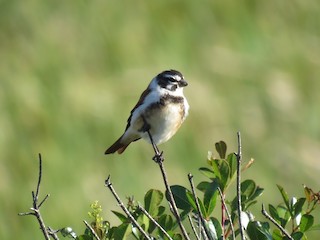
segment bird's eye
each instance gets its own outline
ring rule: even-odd
[[[176,82],[178,81],[174,78],[172,77],[170,77],[167,79],[171,82]]]

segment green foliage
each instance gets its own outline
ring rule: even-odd
[[[308,187],[304,186],[305,197],[298,198],[294,197],[290,199],[287,193],[282,186],[278,185],[277,186],[284,202],[276,206],[269,204],[269,212],[272,218],[277,222],[284,228],[290,226],[291,230],[291,236],[295,239],[307,239],[307,233],[314,229],[315,230],[319,230],[318,225],[314,225],[314,216],[311,214],[316,208],[320,203],[319,192],[315,193]],[[273,232],[273,236],[275,236],[275,239],[285,239],[284,235],[280,233],[278,229],[274,229]]]
[[[250,238],[250,239],[255,240],[255,239],[260,240],[271,240],[273,239],[271,234],[269,230],[270,228],[269,224],[266,222],[261,223],[257,221],[251,221],[247,226],[247,233]]]
[[[238,215],[237,195],[230,201],[229,193],[234,193],[230,187],[236,175],[237,158],[234,153],[226,154],[227,145],[221,141],[215,145],[219,158],[215,158],[211,153],[207,161],[208,166],[198,169],[208,179],[198,183],[197,187],[200,197],[192,187],[192,189],[175,184],[170,187],[177,207],[180,211],[180,217],[185,225],[187,215],[193,221],[196,231],[189,234],[192,240],[197,231],[207,235],[210,240],[233,239],[233,233],[236,237],[240,231],[238,224],[239,218],[244,226],[246,234],[251,240],[286,240],[288,234],[295,240],[307,240],[309,231],[320,231],[320,225],[315,223],[315,218],[313,214],[320,202],[320,192],[316,193],[309,187],[304,186],[304,197],[290,197],[282,186],[277,186],[283,201],[276,206],[268,204],[269,214],[263,211],[264,215],[271,221],[278,223],[281,227],[272,225],[267,221],[260,221],[255,219],[262,217],[252,215],[250,208],[257,203],[257,198],[261,196],[264,189],[258,186],[254,180],[248,179],[242,181],[240,187],[242,210],[240,217]],[[131,216],[136,220],[138,225],[150,236],[156,239],[168,239],[167,235],[176,240],[182,239],[177,220],[163,204],[164,195],[169,202],[169,193],[154,189],[150,189],[144,196],[144,207],[137,203],[132,196],[128,198],[126,206]],[[92,229],[86,228],[83,234],[78,236],[69,226],[60,230],[61,235],[79,240],[95,240],[95,233],[101,240],[116,239],[145,239],[143,235],[127,215],[116,211],[112,211],[121,223],[117,226],[110,226],[109,222],[103,219],[101,206],[97,200],[90,205],[91,210],[87,213],[92,220],[90,224]],[[221,203],[222,215],[221,221],[215,217],[215,211],[219,202]],[[165,233],[158,227],[156,222],[164,229]],[[189,174],[189,179],[193,188],[192,178]],[[252,161],[241,170],[246,170]],[[231,214],[226,214],[228,209]],[[203,228],[199,227],[200,222]]]

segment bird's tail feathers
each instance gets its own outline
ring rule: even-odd
[[[119,153],[117,154],[119,154],[123,153],[130,143],[130,142],[126,144],[121,142],[122,138],[121,136],[116,142],[105,151],[105,154],[111,154],[117,152]]]

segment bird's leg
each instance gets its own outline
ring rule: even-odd
[[[152,136],[150,132],[150,128],[151,128],[149,124],[148,124],[143,116],[142,117],[142,118],[144,122],[144,124],[142,128],[143,131],[148,133],[148,135],[150,139],[150,141],[153,147],[155,154],[155,155],[152,159],[156,162],[158,163],[163,161],[164,159],[162,150],[161,152],[160,152],[157,146],[154,142]]]
[[[154,142],[151,134],[150,133],[149,129],[147,132],[150,139],[152,145],[155,152],[155,156],[152,158],[155,162],[160,163],[158,162],[162,162],[164,161],[163,152],[163,151],[160,152],[157,146]]]

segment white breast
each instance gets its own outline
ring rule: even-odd
[[[165,106],[160,109],[159,108],[152,111],[146,115],[146,119],[148,123],[149,123],[151,127],[150,132],[152,136],[155,143],[160,144],[165,142],[169,140],[178,130],[185,119],[188,113],[189,106],[186,99],[183,104],[170,104]],[[144,133],[141,137],[150,142],[148,134]]]
[[[149,142],[151,141],[147,132],[140,132],[143,125],[143,121],[141,117],[143,115],[145,119],[150,126],[150,132],[152,136],[154,143],[158,145],[167,141],[174,135],[184,121],[188,114],[189,106],[187,101],[183,96],[182,90],[179,95],[177,93],[173,96],[179,96],[184,98],[184,102],[177,104],[172,103],[163,105],[157,107],[153,104],[159,103],[161,96],[167,93],[162,89],[156,89],[159,91],[152,91],[146,98],[142,105],[137,108],[132,115],[131,124],[128,130],[125,135],[138,136]]]

